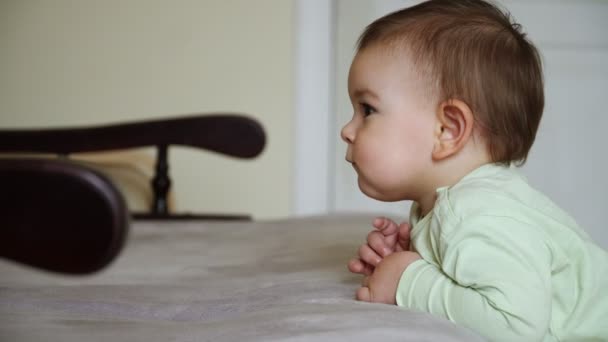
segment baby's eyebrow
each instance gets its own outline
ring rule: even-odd
[[[366,97],[370,97],[375,100],[379,100],[379,96],[377,95],[372,91],[366,88],[362,89],[358,89],[353,92],[353,97],[357,98]]]

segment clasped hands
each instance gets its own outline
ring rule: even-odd
[[[410,226],[406,221],[398,225],[393,221],[383,217],[378,217],[373,222],[374,229],[367,235],[367,242],[361,245],[358,252],[358,258],[354,258],[349,261],[348,267],[351,272],[364,275],[362,285],[357,291],[356,296],[357,300],[377,303],[396,304],[396,292],[401,275],[410,264],[421,258],[418,253],[410,251]]]

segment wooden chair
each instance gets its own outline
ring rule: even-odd
[[[263,127],[255,120],[239,114],[208,114],[203,115],[90,127],[79,127],[55,129],[0,130],[0,153],[49,153],[67,157],[73,153],[117,150],[153,146],[157,147],[155,174],[151,181],[154,197],[150,213],[133,213],[135,219],[250,219],[248,214],[236,215],[212,214],[182,215],[169,212],[167,197],[171,184],[169,173],[168,153],[171,145],[189,146],[207,150],[238,158],[252,158],[258,156],[264,148],[266,139]]]
[[[265,134],[261,125],[253,119],[238,114],[213,114],[91,127],[81,127],[54,129],[22,129],[0,130],[0,151],[5,157],[0,159],[0,179],[3,191],[0,201],[0,256],[36,267],[57,272],[79,274],[95,272],[103,268],[117,256],[125,241],[130,219],[250,219],[250,215],[229,215],[217,214],[181,215],[170,212],[166,202],[171,183],[168,160],[169,147],[173,145],[191,146],[239,158],[253,158],[260,154],[265,144]],[[142,147],[155,146],[157,150],[155,174],[151,181],[154,194],[153,204],[149,213],[130,213],[119,189],[104,175],[68,158],[72,153],[117,150]],[[23,156],[32,153],[52,153],[64,158],[31,158]]]

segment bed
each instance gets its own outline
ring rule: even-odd
[[[134,221],[125,248],[115,261],[102,271],[88,276],[68,276],[39,271],[10,261],[0,260],[0,341],[321,341],[368,341],[379,338],[383,341],[479,341],[474,334],[449,322],[423,313],[404,310],[394,306],[356,302],[353,296],[360,280],[358,276],[350,274],[345,266],[369,228],[369,215],[335,215],[263,222],[241,221]]]
[[[473,333],[446,320],[392,306],[357,302],[353,296],[361,279],[347,270],[346,265],[370,229],[371,215],[351,214],[296,218],[272,221],[256,221],[245,215],[177,215],[167,210],[166,197],[170,180],[167,171],[167,147],[174,144],[200,147],[242,158],[254,157],[262,150],[265,140],[263,129],[254,120],[232,115],[205,116],[81,129],[0,131],[0,152],[26,153],[33,152],[58,153],[65,157],[57,159],[0,159],[0,179],[4,183],[0,202],[0,341],[351,341],[367,341],[380,338],[384,341],[480,341]],[[117,187],[101,173],[66,159],[70,153],[149,145],[158,147],[156,173],[151,183],[154,193],[151,212],[146,214],[130,213]]]

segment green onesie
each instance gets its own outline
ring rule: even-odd
[[[412,247],[424,258],[411,264],[401,276],[396,298],[398,305],[443,317],[473,330],[493,341],[608,341],[608,253],[595,244],[573,219],[546,197],[528,185],[525,179],[516,169],[496,164],[489,164],[476,169],[453,186],[438,189],[434,209],[424,217],[420,217],[417,204],[413,204],[410,218]]]

